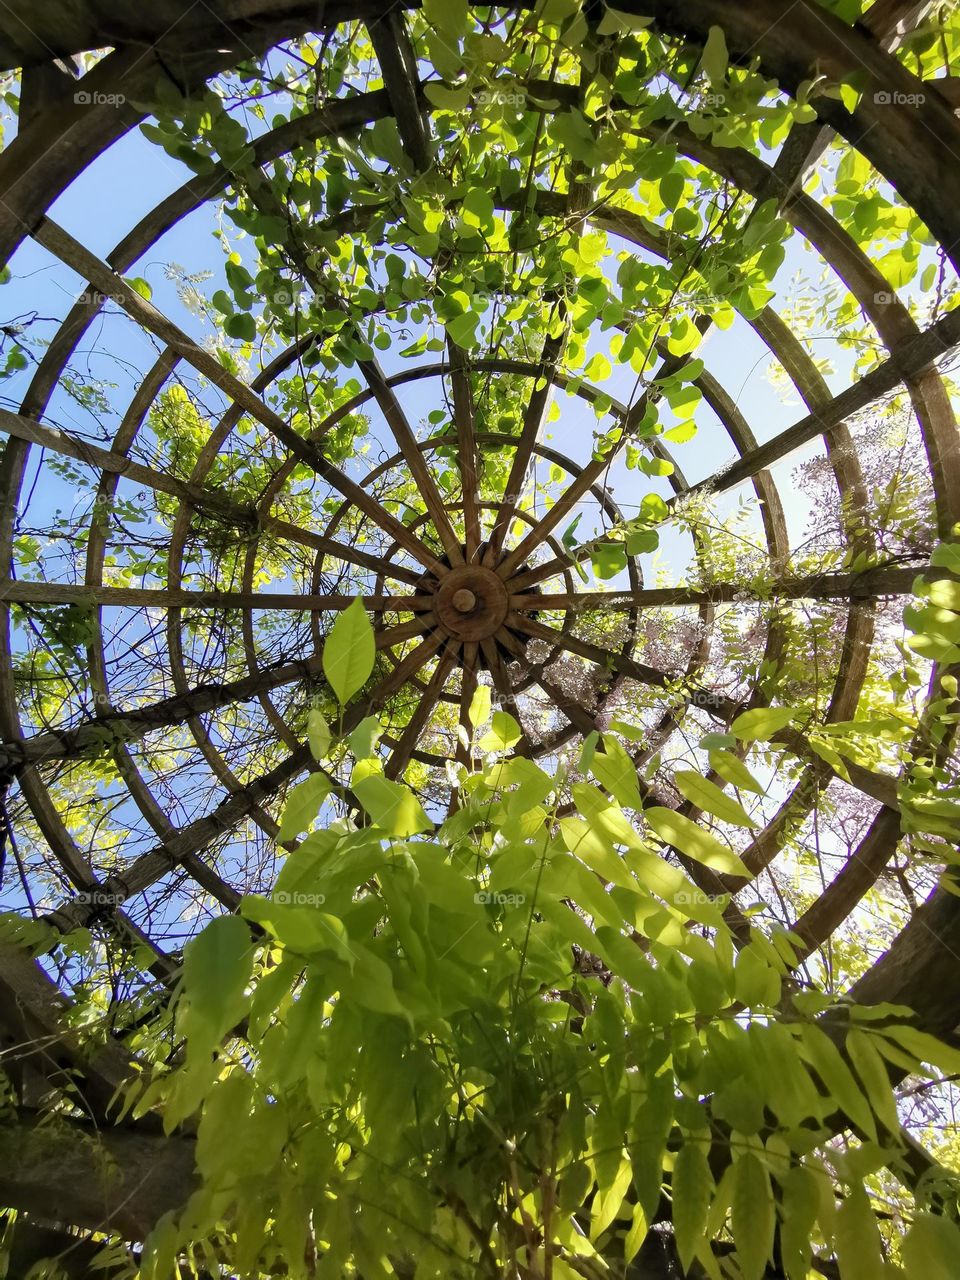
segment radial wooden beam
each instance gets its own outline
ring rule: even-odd
[[[465,353],[448,335],[447,340],[457,442],[457,460],[461,481],[466,557],[467,561],[472,563],[479,549],[482,538],[482,530],[480,518],[478,460],[475,427],[475,410],[468,363]]]
[[[121,743],[127,745],[158,729],[171,727],[231,704],[244,702],[289,684],[316,679],[322,675],[322,655],[315,655],[306,659],[276,665],[232,681],[197,686],[187,691],[129,710],[112,710],[109,714],[93,717],[74,725],[41,733],[19,742],[0,744],[0,773],[16,770],[28,764],[71,759]],[[433,615],[429,613],[375,633],[375,645],[381,650],[422,634],[434,625]]]
[[[696,607],[701,605],[741,602],[759,602],[770,599],[869,599],[881,596],[910,594],[918,577],[927,570],[925,564],[910,568],[886,566],[855,573],[822,573],[793,578],[773,579],[762,592],[752,593],[740,583],[716,583],[707,588],[682,587],[668,588],[649,588],[634,592],[625,591],[564,593],[537,595],[522,593],[527,588],[570,567],[571,562],[556,559],[519,576],[509,584],[511,588],[517,587],[521,593],[511,595],[511,608],[517,612],[569,610]]]
[[[402,11],[391,7],[379,18],[367,21],[367,25],[383,78],[402,143],[416,170],[424,171],[430,166],[431,156],[429,119],[425,118],[420,106],[416,56]]]
[[[598,726],[594,717],[574,698],[569,696],[557,685],[546,676],[542,664],[530,665],[526,656],[525,645],[505,627],[498,635],[498,640],[512,655],[519,662],[527,665],[535,681],[551,700],[558,710],[577,731],[586,736],[597,730]]]
[[[389,613],[424,612],[433,609],[433,595],[392,596],[388,595],[353,596],[340,594],[320,595],[264,592],[200,591],[155,588],[133,588],[14,580],[0,581],[0,601],[40,604],[76,604],[90,606],[185,608],[194,607],[315,612],[345,610],[358,598],[369,611]]]
[[[304,743],[267,773],[245,783],[241,791],[226,798],[214,811],[167,836],[162,844],[106,879],[102,885],[76,896],[46,916],[48,922],[63,933],[82,926],[97,917],[110,914],[131,896],[141,893],[166,875],[189,855],[198,855],[235,828],[258,806],[270,800],[298,774],[309,768],[324,773],[314,763],[309,746]],[[444,640],[438,631],[433,631],[392,670],[369,695],[345,709],[339,729],[347,735],[367,716],[373,712],[427,662]]]
[[[642,421],[651,401],[659,399],[662,394],[656,385],[656,380],[666,376],[687,363],[687,357],[666,356],[659,365],[651,389],[646,390],[619,418],[619,439],[603,456],[591,458],[564,492],[525,536],[517,547],[511,550],[497,568],[498,574],[506,579],[513,575],[517,568],[548,536],[590,490],[596,481],[608,471],[629,442]],[[709,318],[701,316],[695,320],[702,333],[710,323]]]
[[[901,834],[900,814],[889,808],[882,808],[859,843],[834,879],[814,902],[789,928],[789,932],[799,940],[799,946],[794,942],[798,964],[812,952],[826,943],[872,888],[895,854]]]
[[[455,664],[461,645],[459,639],[451,638],[438,658],[435,669],[408,722],[384,766],[384,776],[393,779],[399,778],[409,762],[425,728],[437,706],[445,684]]]
[[[752,478],[759,471],[784,458],[899,386],[907,379],[919,373],[960,343],[960,312],[954,309],[917,336],[904,343],[885,360],[826,404],[800,419],[771,440],[748,452],[732,464],[709,477],[690,486],[679,498],[702,491],[722,492]]]
[[[463,550],[447,514],[444,503],[420,446],[392,386],[383,374],[378,361],[362,359],[356,362],[367,381],[397,443],[452,567],[464,563]]]
[[[545,625],[536,620],[513,613],[507,617],[507,625],[532,638],[538,639],[640,683],[667,690],[673,684],[680,693],[688,679],[681,673],[671,674],[636,661],[623,654],[616,653]],[[735,715],[739,707],[733,699],[698,688],[689,696],[695,704],[727,721]]]
[[[512,714],[520,729],[521,735],[516,751],[518,755],[533,759],[535,753],[533,745],[522,719],[506,666],[498,647],[498,640],[505,640],[505,632],[501,629],[495,638],[488,638],[480,642],[480,648],[485,662],[490,672],[494,688],[500,699],[501,708]]]
[[[333,539],[233,502],[225,492],[183,481],[133,460],[128,455],[104,449],[28,418],[0,409],[0,432],[39,445],[45,450],[78,460],[105,473],[118,475],[156,491],[175,497],[206,515],[211,516],[239,529],[258,529],[414,586],[423,574]]]
[[[58,225],[45,218],[32,232],[35,240],[94,286],[104,297],[112,299],[140,325],[157,336],[266,428],[299,459],[329,483],[386,531],[424,566],[442,575],[447,569],[401,522],[393,516],[367,491],[326,459],[320,451],[291,427],[246,384],[227,370],[213,354],[201,348],[110,268]]]
[[[570,322],[566,319],[561,334],[547,337],[534,378],[509,474],[483,561],[490,566],[496,565],[506,533],[512,521],[526,485],[527,474],[535,446],[539,440],[554,387],[553,377],[560,362],[569,336]]]

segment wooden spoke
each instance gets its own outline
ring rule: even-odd
[[[417,59],[402,13],[396,9],[389,9],[382,16],[367,22],[368,29],[403,145],[416,170],[423,172],[429,167],[431,152],[429,134],[429,123],[421,111],[418,99]]]
[[[114,606],[183,608],[192,606],[231,609],[280,610],[312,612],[345,610],[356,599],[361,599],[368,610],[375,612],[427,612],[433,609],[434,597],[427,595],[398,596],[380,595],[361,596],[296,594],[259,592],[251,593],[212,590],[204,591],[78,585],[43,582],[8,580],[0,584],[0,600],[42,604],[70,604]]]
[[[511,594],[510,608],[518,612],[557,610],[568,610],[696,607],[705,604],[716,604],[765,599],[868,599],[880,596],[910,594],[917,576],[925,571],[926,565],[913,568],[891,566],[868,569],[860,573],[830,573],[775,580],[768,595],[752,595],[741,583],[716,583],[705,589],[687,587],[642,589],[636,592],[593,592],[535,595]],[[517,577],[507,585],[522,590],[569,567],[570,562],[555,560]]]
[[[516,699],[505,664],[496,644],[506,633],[502,630],[494,637],[485,638],[480,642],[481,652],[490,671],[494,687],[500,699],[502,709],[507,710],[513,715],[521,731],[521,737],[517,746],[517,754],[532,759],[535,754],[532,743],[522,721]]]
[[[681,691],[686,678],[681,674],[670,674],[552,628],[516,613],[508,615],[507,625],[533,638],[539,639],[585,659],[594,664],[611,669],[628,678],[644,684],[666,689],[673,685]],[[740,707],[732,700],[699,688],[692,695],[692,702],[728,721]]]
[[[526,646],[505,628],[497,638],[519,662],[524,663],[533,674],[536,682],[561,713],[576,730],[585,736],[597,730],[598,726],[593,715],[545,675],[542,665],[534,667],[526,657]]]
[[[464,564],[464,557],[460,542],[451,524],[435,482],[420,446],[392,387],[384,376],[377,360],[359,360],[358,365],[370,386],[408,467],[435,529],[453,566]]]
[[[491,566],[496,563],[503,545],[504,538],[526,486],[527,474],[534,448],[539,439],[554,388],[553,376],[561,360],[569,334],[569,320],[560,335],[547,337],[532,387],[506,486],[489,540],[484,562]]]
[[[425,567],[442,574],[446,567],[368,492],[326,459],[318,449],[300,435],[260,398],[250,387],[228,371],[215,356],[201,348],[110,268],[60,227],[45,218],[33,232],[34,239],[76,271],[102,294],[116,302],[136,321],[163,341],[271,432],[299,459],[315,471],[392,536]]]
[[[903,343],[896,352],[830,401],[804,417],[769,441],[748,452],[728,467],[689,487],[685,493],[722,492],[752,478],[755,473],[786,457],[818,436],[826,433],[850,416],[863,409],[924,369],[960,343],[960,313],[955,310],[949,312],[923,332]]]
[[[258,529],[412,585],[420,581],[420,573],[285,521],[235,503],[222,491],[181,481],[170,475],[134,461],[126,455],[101,448],[25,417],[0,409],[0,432],[38,445],[48,451],[83,462],[108,474],[119,475],[153,490],[174,496],[203,514],[223,521],[242,530]]]
[[[471,762],[470,751],[463,740],[463,736],[471,737],[473,730],[469,717],[470,706],[477,687],[477,669],[479,654],[479,642],[466,642],[463,647],[462,679],[458,725],[459,730],[455,756],[456,762],[469,769]]]
[[[464,351],[448,337],[447,341],[454,408],[454,419],[457,437],[457,453],[461,484],[466,554],[467,561],[472,563],[479,549],[482,537],[479,506],[479,487],[474,405],[468,365]]]
[[[436,667],[421,698],[384,767],[384,775],[393,779],[400,777],[410,760],[425,727],[436,708],[447,679],[455,664],[461,645],[459,639],[450,639],[437,660]]]

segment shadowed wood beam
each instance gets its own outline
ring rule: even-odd
[[[410,718],[384,767],[384,776],[393,779],[400,777],[410,760],[424,730],[438,703],[447,679],[455,664],[461,643],[459,639],[451,638],[439,658],[435,669]]]
[[[875,884],[895,853],[901,833],[899,814],[888,808],[884,808],[878,813],[867,832],[834,879],[817,899],[789,928],[789,932],[800,940],[800,945],[795,944],[798,965],[813,951],[825,944]]]
[[[78,1104],[102,1124],[119,1087],[135,1075],[131,1060],[115,1041],[108,1038],[102,1046],[92,1050],[84,1044],[81,1031],[69,1021],[71,1004],[34,957],[21,947],[0,941],[0,1062],[6,1075],[18,1086],[22,1101],[29,1105],[29,1073],[37,1073],[47,1088],[69,1089]]]
[[[325,458],[319,449],[299,434],[273,410],[250,387],[228,371],[213,354],[202,349],[107,265],[56,224],[45,217],[32,233],[34,240],[89,282],[106,298],[113,300],[134,320],[163,341],[232,400],[264,426],[299,459],[351,501],[426,567],[442,575],[447,569],[401,522],[393,516],[367,491]]]
[[[269,667],[233,681],[206,684],[131,710],[116,710],[61,729],[54,729],[23,740],[0,745],[0,772],[9,772],[29,764],[70,759],[121,743],[128,745],[155,730],[173,726],[233,703],[243,702],[292,683],[317,679],[322,676],[322,657],[316,654],[309,658]],[[434,625],[433,615],[428,613],[376,633],[375,640],[377,649],[385,649],[424,632]]]
[[[464,643],[461,677],[462,685],[459,705],[458,734],[455,756],[456,762],[469,768],[471,763],[471,751],[464,738],[471,739],[473,728],[469,716],[470,706],[477,687],[477,667],[479,655],[479,643],[474,641]],[[456,793],[451,796],[451,802]]]
[[[102,885],[76,896],[46,916],[46,921],[63,933],[84,925],[94,918],[110,914],[128,898],[145,890],[183,862],[185,858],[207,849],[220,837],[232,831],[258,806],[269,800],[298,774],[308,769],[325,774],[314,762],[308,744],[302,744],[269,772],[244,784],[242,790],[230,795],[211,813],[166,836],[161,845],[136,859],[120,872],[109,876]],[[339,731],[345,736],[396,691],[427,662],[444,640],[439,631],[434,631],[404,657],[368,696],[346,708]],[[336,779],[326,774],[336,790],[342,790]]]
[[[368,20],[367,25],[402,143],[416,170],[422,172],[429,167],[431,159],[429,128],[420,107],[416,56],[403,15],[394,7],[374,21]]]
[[[269,609],[312,612],[345,610],[358,598],[369,611],[389,613],[430,611],[435,600],[432,595],[397,596],[375,595],[368,596],[291,594],[267,592],[194,591],[186,590],[95,586],[12,580],[0,581],[0,601],[40,604],[70,604],[124,607],[205,607],[231,609]]]
[[[930,365],[960,343],[960,310],[948,313],[917,336],[906,341],[884,361],[830,401],[804,417],[769,441],[746,453],[731,465],[692,485],[667,504],[672,505],[689,494],[705,491],[722,492],[752,478],[759,471],[782,459],[869,405]]]
[[[526,645],[505,627],[497,635],[498,640],[525,669],[551,700],[559,711],[575,729],[585,737],[599,729],[596,719],[574,696],[569,695],[546,675],[542,664],[530,664],[526,654]]]
[[[482,530],[480,518],[478,464],[475,425],[475,409],[466,353],[447,335],[447,341],[457,443],[457,459],[461,482],[466,557],[467,563],[473,563],[482,541]]]
[[[507,620],[507,625],[533,638],[541,640],[640,683],[664,689],[674,685],[679,693],[687,678],[681,673],[672,674],[636,661],[628,656],[611,651],[517,614],[509,614]],[[697,690],[690,697],[696,705],[713,712],[725,720],[736,714],[739,705],[732,699],[703,690]]]
[[[413,585],[421,579],[421,574],[322,535],[233,502],[225,492],[186,482],[135,461],[125,454],[102,448],[26,417],[0,409],[0,432],[40,446],[46,450],[78,460],[105,473],[119,475],[156,491],[166,493],[195,508],[203,515],[219,519],[242,530],[262,530],[343,560]]]
[[[515,749],[516,754],[532,759],[534,758],[533,744],[523,723],[516,697],[506,666],[498,646],[498,642],[506,642],[507,633],[502,627],[495,637],[485,639],[480,642],[480,647],[483,657],[490,672],[495,690],[500,700],[500,708],[513,716],[521,730],[521,737]]]
[[[567,317],[560,335],[547,337],[533,381],[520,435],[517,442],[509,475],[484,557],[484,563],[492,567],[498,558],[507,532],[526,485],[527,473],[535,446],[539,440],[554,388],[553,378],[562,357],[570,331],[570,321]]]
[[[124,1240],[143,1240],[162,1215],[181,1208],[198,1185],[193,1138],[156,1135],[125,1128],[106,1126],[100,1128],[46,1113],[35,1116],[27,1115],[0,1127],[0,1204],[27,1212],[40,1220],[63,1222],[90,1230],[115,1232]]]
[[[923,574],[928,566],[920,565],[915,568],[891,566],[865,570],[859,573],[829,573],[806,575],[802,577],[774,579],[769,583],[769,594],[751,593],[743,584],[717,583],[705,588],[684,587],[643,589],[636,592],[590,592],[535,595],[511,594],[511,609],[518,611],[579,610],[617,608],[625,610],[637,607],[692,607],[707,604],[758,602],[771,598],[788,599],[870,599],[878,596],[911,594],[916,577]],[[583,559],[578,553],[570,560],[554,560],[519,576],[508,584],[510,588],[522,591],[536,582],[560,573],[575,560]]]

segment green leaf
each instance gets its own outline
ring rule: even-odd
[[[701,64],[713,88],[724,84],[729,60],[727,46],[724,31],[720,26],[715,25],[710,27],[708,37],[705,43],[701,60]]]
[[[944,1043],[936,1037],[913,1027],[905,1026],[884,1026],[882,1036],[892,1040],[903,1047],[920,1062],[931,1064],[946,1074],[960,1074],[960,1051]],[[882,1051],[884,1046],[881,1039],[876,1046]]]
[[[817,1180],[810,1170],[801,1165],[790,1169],[782,1183],[782,1196],[781,1249],[784,1267],[790,1280],[807,1280],[810,1268],[811,1239],[819,1205],[819,1192]]]
[[[428,23],[438,31],[449,37],[457,39],[466,34],[470,26],[468,0],[423,0],[423,13]]]
[[[673,1223],[678,1254],[684,1271],[688,1271],[698,1248],[702,1244],[714,1188],[714,1182],[704,1144],[696,1141],[686,1141],[676,1156],[671,1184]]]
[[[457,345],[466,349],[472,348],[477,342],[476,332],[480,319],[479,315],[469,310],[455,318],[445,322],[446,331],[450,339]]]
[[[833,1041],[818,1027],[811,1024],[803,1024],[800,1028],[800,1049],[803,1056],[817,1073],[831,1098],[862,1131],[873,1141],[877,1140],[876,1126],[872,1110],[848,1066]]]
[[[747,1151],[740,1155],[733,1165],[733,1187],[731,1213],[731,1226],[743,1280],[761,1280],[772,1252],[776,1215],[773,1195],[767,1168],[753,1152]]]
[[[322,663],[324,673],[339,702],[344,705],[363,687],[373,671],[376,655],[374,632],[361,599],[357,597],[336,619],[323,648]]]
[[[614,577],[626,567],[627,559],[627,553],[625,545],[619,542],[601,543],[591,555],[591,561],[594,572],[599,579],[606,580]]]
[[[475,728],[485,723],[490,716],[491,708],[491,688],[487,685],[478,685],[472,697],[468,713],[468,720]]]
[[[325,719],[319,710],[312,708],[308,713],[307,730],[308,742],[314,758],[319,762],[326,758],[332,741],[331,731]]]
[[[350,734],[347,740],[349,747],[356,759],[367,759],[373,756],[376,745],[383,731],[382,727],[378,718],[374,716],[364,718]]]
[[[695,771],[677,771],[674,775],[675,782],[686,799],[699,808],[731,824],[754,829],[758,824],[749,817],[737,801],[723,792],[718,786]]]
[[[836,1216],[836,1251],[843,1280],[875,1280],[886,1272],[876,1218],[865,1190],[860,1186],[853,1186],[841,1205]]]
[[[582,518],[582,513],[576,517],[564,531],[561,538],[562,545],[571,553],[577,545],[576,530]]]
[[[230,337],[246,343],[252,343],[256,335],[256,324],[252,314],[245,312],[237,312],[225,318],[223,326],[225,333]]]
[[[389,779],[380,774],[372,774],[352,782],[352,788],[367,814],[380,829],[396,837],[405,838],[433,828],[433,824],[408,786]]]
[[[720,873],[752,878],[750,872],[739,856],[690,819],[672,810],[655,806],[644,811],[644,816],[649,825],[664,842],[673,846],[686,855]]]
[[[695,437],[697,433],[697,424],[692,419],[684,422],[664,432],[664,437],[674,443],[686,443]]]
[[[148,282],[142,277],[133,277],[129,278],[125,278],[126,283],[138,294],[147,301],[150,301],[152,297],[152,289]]]
[[[710,749],[708,757],[711,767],[726,781],[736,787],[761,795],[765,795],[765,789],[754,777],[740,758],[725,748]],[[708,746],[704,739],[700,746]]]
[[[762,707],[743,712],[732,723],[730,727],[732,733],[742,741],[767,741],[776,733],[796,719],[799,713],[793,709],[778,707]]]
[[[282,842],[287,841],[307,830],[318,815],[320,808],[332,789],[332,783],[325,773],[314,773],[289,791],[282,816],[278,838]]]
[[[423,88],[424,94],[429,102],[438,109],[460,112],[467,106],[471,96],[471,89],[469,84],[454,88],[449,87],[437,81],[431,81],[424,84]]]
[[[522,733],[519,725],[515,719],[507,713],[500,711],[493,712],[491,729],[479,740],[478,746],[483,751],[502,751],[507,750],[520,740]]]
[[[629,1265],[640,1249],[649,1231],[649,1226],[642,1205],[638,1203],[634,1205],[631,1223],[624,1240],[624,1262]]]
[[[590,770],[603,787],[610,792],[619,803],[627,808],[638,809],[642,808],[642,799],[638,785],[636,767],[629,755],[618,741],[610,735],[602,735],[603,752],[597,751],[591,759]]]
[[[900,1130],[900,1122],[888,1071],[871,1034],[852,1027],[848,1032],[845,1043],[847,1051],[866,1093],[868,1099],[878,1119],[890,1134],[897,1135]]]
[[[183,996],[178,1019],[180,1029],[187,1039],[189,1056],[203,1057],[219,1045],[224,1035],[240,1021],[245,1010],[245,991],[252,972],[254,950],[248,925],[237,916],[225,915],[216,918],[184,948],[183,973]]]
[[[913,1224],[903,1243],[902,1254],[908,1280],[955,1280],[960,1256],[960,1228],[948,1218],[923,1212],[917,1214]]]

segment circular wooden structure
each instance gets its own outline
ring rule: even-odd
[[[653,380],[625,403],[564,366],[570,323],[558,323],[537,352],[466,354],[450,341],[442,357],[385,372],[372,349],[357,360],[356,385],[304,425],[283,389],[324,334],[305,332],[243,378],[129,283],[184,219],[236,192],[230,163],[216,157],[133,224],[109,253],[96,254],[49,214],[54,201],[141,120],[159,79],[173,77],[179,94],[198,95],[211,76],[318,27],[314,4],[191,5],[172,0],[103,22],[98,8],[53,4],[25,25],[0,12],[0,57],[26,67],[22,132],[1,158],[0,244],[15,269],[23,241],[78,277],[82,288],[31,371],[17,412],[3,409],[0,731],[8,810],[31,832],[23,871],[57,928],[94,925],[166,982],[175,970],[183,914],[235,909],[240,896],[272,882],[278,819],[287,788],[318,766],[305,743],[305,710],[323,691],[320,653],[334,617],[359,594],[375,623],[379,658],[373,684],[344,714],[345,731],[379,713],[385,775],[409,780],[439,820],[451,796],[444,761],[470,762],[459,735],[479,680],[519,722],[518,755],[553,763],[611,725],[629,692],[644,712],[636,739],[626,744],[641,772],[682,738],[695,741],[769,699],[759,672],[781,659],[785,631],[743,581],[702,578],[667,588],[643,582],[644,556],[622,553],[614,586],[584,584],[576,565],[608,547],[634,493],[609,481],[612,467],[661,393]],[[708,352],[693,382],[734,461],[691,484],[661,436],[643,444],[647,460],[665,464],[671,512],[745,488],[757,500],[771,601],[834,602],[841,637],[820,712],[822,723],[854,720],[876,633],[877,603],[906,596],[924,560],[884,563],[867,521],[868,489],[847,420],[904,388],[919,429],[941,539],[960,522],[960,453],[953,410],[936,363],[960,342],[960,313],[948,310],[923,329],[883,272],[802,180],[832,134],[856,149],[915,213],[955,266],[960,265],[960,168],[943,157],[960,154],[960,127],[950,102],[895,57],[897,34],[916,6],[881,0],[851,27],[812,3],[621,2],[617,11],[649,15],[663,40],[698,49],[719,23],[733,63],[752,63],[788,96],[815,73],[863,86],[852,110],[836,95],[814,98],[815,123],[794,125],[775,160],[690,128],[679,110],[655,118],[613,93],[610,118],[640,147],[673,146],[695,172],[761,205],[769,201],[855,300],[884,354],[869,372],[835,393],[800,339],[772,308],[746,309],[737,320],[784,371],[803,407],[793,424],[772,434],[749,420]],[[703,893],[732,892],[731,922],[760,898],[811,956],[851,915],[892,864],[903,837],[895,774],[851,763],[845,777],[796,730],[778,739],[792,761],[792,786],[739,852],[756,880],[748,886],[689,863]],[[291,164],[387,120],[395,122],[412,183],[429,168],[435,117],[403,5],[382,17],[373,5],[345,2],[321,8],[321,36],[344,21],[366,23],[379,63],[378,88],[345,88],[252,137],[256,167]],[[854,990],[864,1000],[910,1003],[931,1032],[953,1031],[960,1011],[947,992],[960,976],[958,900],[937,891]],[[118,423],[99,439],[60,428],[57,395],[106,310],[123,313],[152,343],[152,363],[138,369]],[[777,901],[777,855],[829,787],[859,791],[866,820],[848,857],[799,914]],[[96,490],[83,547],[59,578],[15,572],[15,540],[51,462],[92,475]],[[794,576],[778,463],[814,443],[828,461],[845,525],[838,569]],[[31,644],[11,627],[10,611],[81,610],[91,623],[80,644],[88,684],[45,721],[21,690]],[[552,226],[580,222],[636,261],[666,273],[691,250],[691,238],[632,211],[542,189],[527,205]],[[164,583],[119,582],[112,566],[118,504],[138,496],[165,520]],[[190,464],[166,465],[151,424],[172,387],[200,378],[213,403]],[[103,757],[122,796],[109,838],[76,831],[83,798],[70,793],[71,765]],[[753,678],[724,680],[713,661],[723,611],[737,609],[762,629]],[[570,411],[594,414],[594,438],[573,457],[547,439],[550,404],[564,391]],[[373,204],[322,211],[360,243],[389,244]],[[376,422],[381,456],[335,458],[337,433],[363,413]],[[517,92],[543,115],[566,112],[578,101],[575,85],[532,81]],[[245,669],[197,646],[198,622],[240,637]],[[257,493],[238,484],[251,442],[270,437],[269,477]],[[49,60],[109,47],[82,78],[84,102]],[[710,822],[671,787],[669,769],[644,776],[655,801]],[[481,395],[501,385],[514,410],[508,423],[482,421]],[[183,788],[168,787],[162,763],[169,748],[189,759]],[[441,414],[443,431],[415,429],[412,394]],[[654,376],[662,383],[688,361],[665,350]],[[149,635],[154,675],[147,683],[135,652]],[[591,537],[565,537],[577,511],[586,511]],[[516,211],[515,193],[490,192],[504,217]],[[317,293],[323,286],[306,260],[298,284]],[[289,582],[265,568],[271,558],[296,568]],[[549,506],[529,500],[551,474]],[[492,491],[486,458],[504,459]]]

